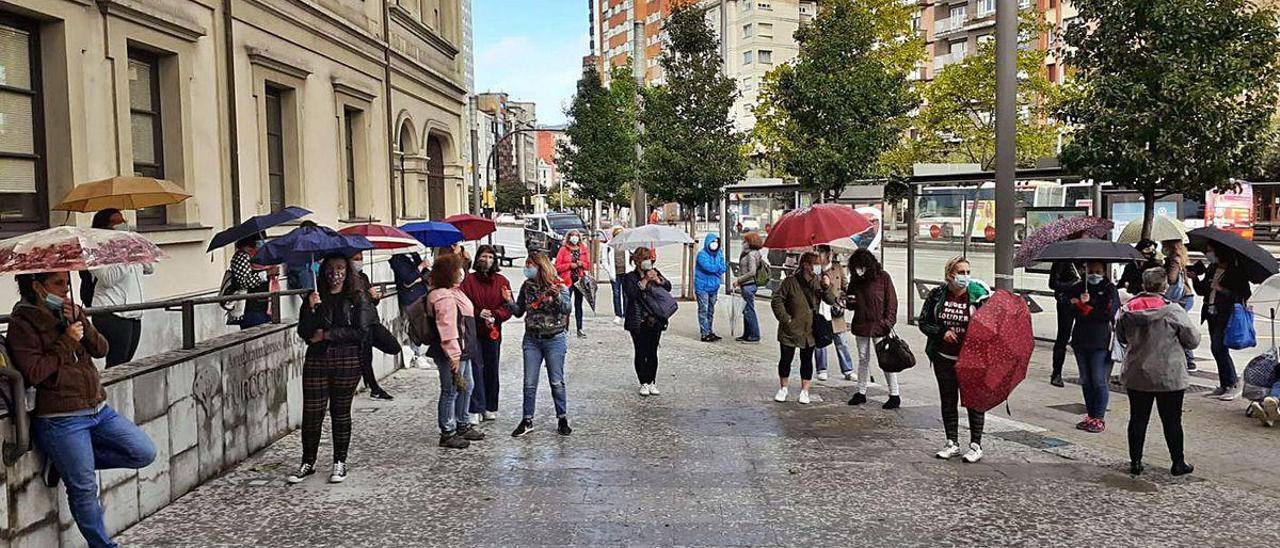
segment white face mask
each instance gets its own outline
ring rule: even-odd
[[[580,238],[576,235],[569,238],[570,243],[576,245],[580,242]]]
[[[823,270],[823,266],[819,264],[811,265],[811,271],[814,276],[818,276],[822,274]]]
[[[858,267],[854,269],[856,274],[860,277],[865,275],[867,270],[865,267]]]
[[[718,241],[714,241],[709,244],[708,248],[713,252],[718,251],[720,245]]]
[[[640,267],[642,271],[648,271],[653,269],[652,261],[648,260],[641,261]]]

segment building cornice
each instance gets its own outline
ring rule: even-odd
[[[331,78],[332,86],[335,92],[344,95],[369,103],[372,103],[377,97],[376,93],[371,92],[338,75]]]
[[[428,26],[416,19],[403,7],[393,3],[388,8],[392,19],[402,26],[416,37],[452,59],[459,53],[459,49]]]
[[[393,60],[390,67],[397,73],[429,88],[444,92],[452,92],[465,97],[466,93],[466,88],[443,74],[406,55],[399,51],[392,49]],[[409,65],[414,69],[429,76],[429,79],[423,78],[395,62],[396,61]],[[442,84],[448,89],[441,89],[432,82]]]
[[[304,80],[313,72],[301,61],[283,58],[268,50],[252,46],[245,49],[251,64]]]
[[[141,6],[134,0],[97,0],[99,10],[106,15],[116,17],[158,31],[188,42],[195,42],[207,34],[206,29],[198,23],[186,19],[175,13],[158,13],[155,6]]]

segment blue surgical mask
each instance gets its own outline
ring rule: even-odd
[[[64,299],[54,294],[50,293],[45,295],[44,300],[45,306],[55,313],[61,313],[64,305]]]
[[[953,284],[959,288],[963,288],[968,287],[971,281],[970,275],[956,275],[953,280]]]
[[[538,274],[538,268],[530,266],[526,266],[523,270],[524,275],[526,279],[532,280],[536,278]]]
[[[1101,283],[1104,279],[1104,275],[1100,274],[1087,274],[1087,283],[1090,285],[1096,285]]]

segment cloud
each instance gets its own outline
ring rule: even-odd
[[[577,81],[581,74],[581,59],[588,51],[588,35],[563,35],[534,38],[526,35],[505,35],[488,45],[477,44],[476,64],[475,71],[477,92],[494,91],[506,92],[513,100],[532,101],[536,103],[538,122],[544,124],[558,124],[565,120],[564,112],[574,93]]]

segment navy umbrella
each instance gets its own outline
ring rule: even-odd
[[[211,240],[207,252],[217,249],[263,232],[268,229],[302,217],[311,214],[309,210],[295,206],[289,206],[281,210],[270,214],[254,216],[240,224],[215,234]]]
[[[427,247],[440,247],[452,245],[464,240],[464,234],[456,227],[448,223],[432,221],[419,221],[400,226],[399,228],[412,236]]]
[[[316,225],[308,225],[299,227],[280,237],[268,242],[258,249],[252,260],[255,264],[266,265],[283,264],[302,265],[330,255],[338,255],[349,257],[366,250],[373,249],[374,245],[363,236],[343,235],[330,228]]]

